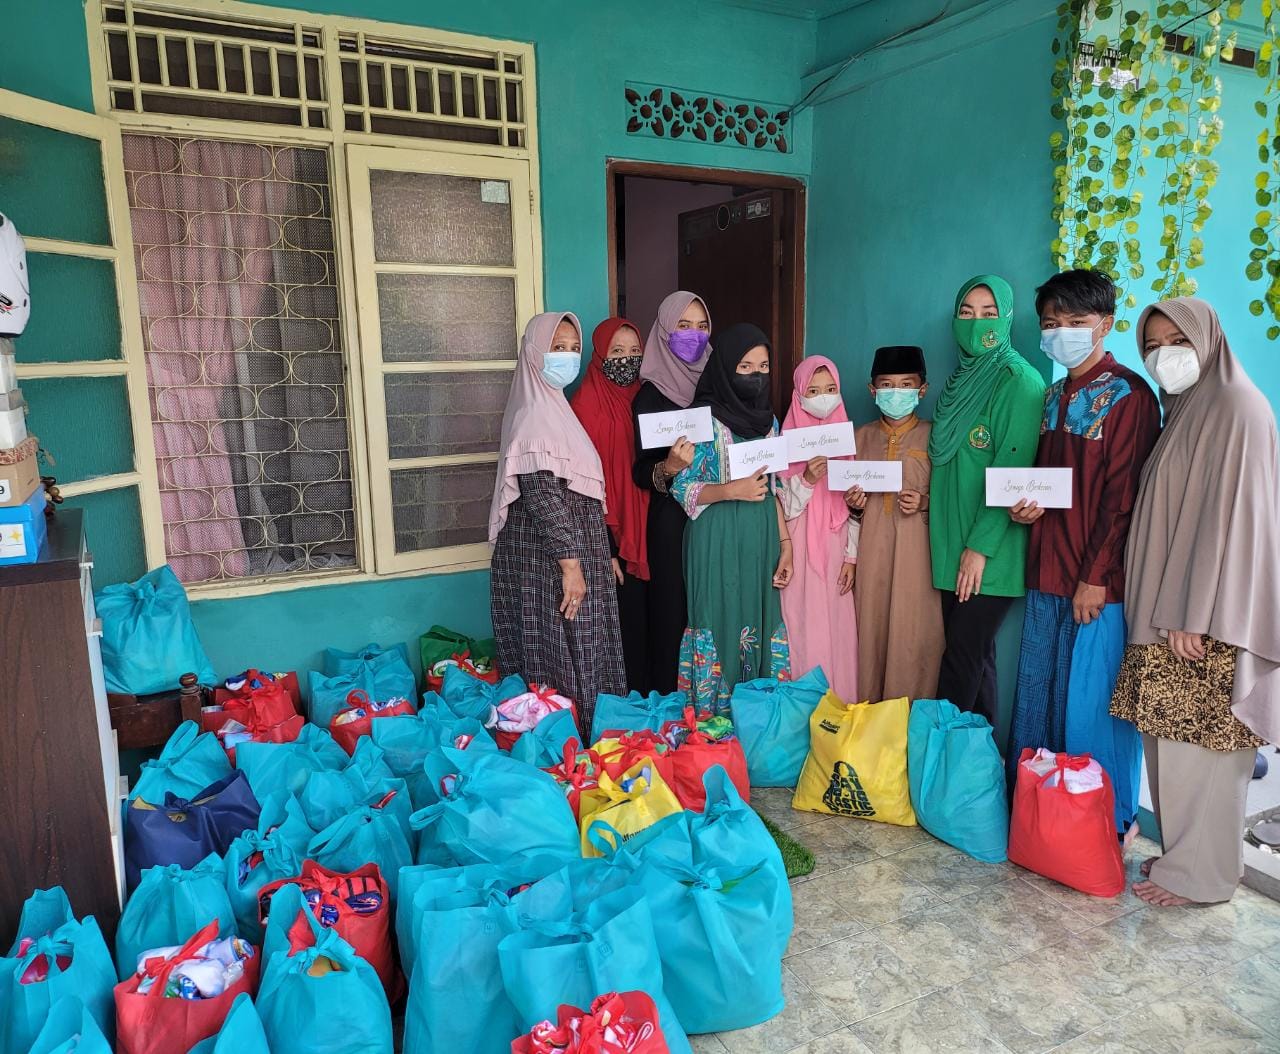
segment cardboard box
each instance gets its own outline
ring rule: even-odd
[[[36,562],[47,537],[47,524],[45,516],[45,491],[40,487],[27,500],[18,506],[0,508],[0,566]]]
[[[0,508],[16,506],[25,503],[34,491],[41,486],[37,458],[34,453],[12,464],[0,464]]]
[[[28,437],[25,420],[25,411],[22,407],[15,409],[0,409],[0,448],[10,448],[15,447]]]
[[[25,409],[25,401],[19,389],[15,387],[10,391],[6,392],[0,391],[0,411],[19,409]]]

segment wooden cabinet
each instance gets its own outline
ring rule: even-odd
[[[50,521],[48,543],[35,564],[0,567],[0,948],[7,948],[14,936],[22,903],[34,889],[63,885],[77,916],[93,914],[112,942],[122,903],[123,871],[121,816],[122,791],[115,740],[110,724],[100,650],[101,625],[94,611],[91,558],[86,549],[80,510],[63,510]]]

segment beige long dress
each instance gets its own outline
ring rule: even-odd
[[[931,424],[913,417],[891,425],[880,419],[856,429],[857,456],[861,460],[902,461],[904,487],[924,494],[925,508],[911,516],[902,515],[897,506],[897,494],[869,495],[858,540],[855,603],[859,633],[859,700],[934,698],[945,640],[939,594],[932,584],[927,506],[931,468],[927,453]]]

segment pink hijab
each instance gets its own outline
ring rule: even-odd
[[[825,573],[824,557],[827,541],[824,535],[837,532],[846,524],[849,514],[843,495],[829,490],[824,479],[816,487],[807,507],[806,528],[806,548],[808,564],[817,572]],[[837,368],[831,360],[823,356],[806,356],[794,371],[794,388],[789,409],[783,424],[784,430],[823,424],[831,424],[849,421],[842,401],[827,418],[818,418],[804,409],[801,399],[816,372],[823,368],[829,370],[839,389],[841,380]],[[779,474],[788,477],[803,473],[806,464],[798,462]]]
[[[640,375],[641,381],[651,382],[669,399],[683,409],[692,402],[697,384],[710,354],[709,344],[700,359],[692,364],[686,363],[673,354],[668,343],[670,334],[676,327],[686,309],[696,300],[701,303],[710,323],[710,313],[701,297],[686,291],[677,291],[667,296],[659,306],[657,316],[646,341]]]
[[[545,355],[551,347],[558,324],[565,320],[571,322],[581,339],[582,329],[576,316],[568,312],[550,312],[537,315],[529,322],[523,337],[513,383],[503,418],[497,476],[489,523],[489,542],[494,544],[506,520],[508,507],[520,497],[518,475],[547,470],[566,482],[572,491],[605,502],[604,474],[598,454],[563,393],[546,382],[541,375]]]

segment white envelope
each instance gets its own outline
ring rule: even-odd
[[[788,442],[785,435],[751,441],[734,443],[728,447],[731,480],[738,480],[752,476],[761,471],[773,473],[785,470],[789,465],[787,449]]]
[[[843,492],[856,485],[866,493],[889,492],[898,492],[902,490],[902,461],[856,461],[834,460],[827,463],[827,485],[829,490]]]
[[[669,447],[682,436],[694,443],[707,442],[713,439],[712,413],[709,406],[638,415],[638,419],[642,449]]]
[[[987,468],[986,473],[986,505],[990,507],[1011,507],[1021,500],[1035,501],[1040,507],[1065,509],[1072,508],[1072,469],[1068,468]]]
[[[789,462],[807,461],[816,456],[839,457],[853,456],[856,452],[854,428],[852,422],[839,422],[834,424],[812,426],[790,429],[783,433],[789,440]]]

